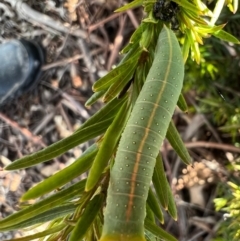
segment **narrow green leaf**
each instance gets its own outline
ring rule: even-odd
[[[195,12],[190,11],[186,9],[182,9],[182,10],[186,16],[190,19],[188,20],[192,20],[194,21],[198,24],[205,25],[207,26],[207,22],[202,18],[198,16],[200,15]]]
[[[150,48],[147,53],[147,51],[142,51],[141,55],[139,58],[138,65],[136,69],[136,71],[134,75],[134,79],[132,91],[131,96],[131,100],[134,105],[135,103],[135,102],[146,80],[147,75],[152,65],[154,55],[154,51],[150,51],[152,50]]]
[[[184,14],[180,14],[178,17],[180,22],[181,21],[184,25],[185,24],[187,29],[185,30],[185,34],[188,30],[189,32],[192,27],[192,23],[190,19]],[[186,38],[186,33],[185,35],[185,40]]]
[[[154,170],[152,181],[158,198],[162,206],[166,209],[168,206],[168,181],[166,177],[164,168],[162,160],[160,155],[158,155],[156,159],[156,164]]]
[[[133,72],[136,65],[136,59],[139,55],[139,51],[137,52],[136,53],[135,48],[133,48],[133,49],[128,52],[130,53],[127,53],[118,66],[112,70],[106,75],[98,80],[98,81],[94,83],[93,87],[93,91],[95,92],[107,89],[108,88],[112,85],[122,80],[122,78],[125,78],[126,73],[133,71],[131,72]]]
[[[96,240],[94,235],[94,231],[92,228],[88,230],[85,235],[84,240],[85,241],[89,241]]]
[[[216,100],[214,99],[208,99],[206,96],[206,99],[199,98],[195,98],[197,99],[201,102],[208,105],[218,108],[220,108],[222,104],[221,102],[216,102]]]
[[[136,30],[139,38],[135,37],[134,36],[134,40],[137,40],[135,41],[134,41],[130,39],[129,43],[120,51],[120,54],[124,54],[124,56],[119,65],[125,62],[132,57],[132,56],[135,52],[139,51],[139,40],[141,35],[141,31],[139,30],[138,29],[141,28],[142,25],[140,25],[140,27],[134,31],[136,32]]]
[[[146,229],[145,228],[145,232],[144,230],[146,241],[164,241],[158,237],[157,237]]]
[[[225,41],[237,44],[240,44],[239,40],[235,37],[229,33],[223,30],[219,30],[221,31],[215,32],[213,34],[214,36]]]
[[[175,2],[179,5],[183,7],[184,8],[189,10],[197,15],[200,15],[202,12],[201,13],[200,9],[196,8],[198,7],[196,6],[187,0],[172,0]]]
[[[44,237],[48,236],[48,235],[56,233],[62,230],[66,225],[65,223],[63,224],[61,224],[50,229],[44,230],[46,231],[41,232],[31,235],[19,238],[16,238],[8,240],[9,241],[28,241]]]
[[[215,205],[215,210],[218,211],[219,211],[225,207],[225,204],[226,206],[228,202],[227,198],[216,198],[213,200]]]
[[[107,74],[101,78],[96,82],[95,83],[92,88],[94,92],[97,92],[108,89],[111,85],[118,81],[122,78],[123,78],[125,74],[125,70],[129,68],[130,68],[133,63],[133,60],[130,59],[125,62],[126,63],[121,64],[113,69]]]
[[[220,24],[222,25],[215,26],[203,25],[205,26],[200,25],[196,27],[196,30],[201,33],[204,34],[213,33],[221,30],[227,25],[225,24]]]
[[[144,30],[141,36],[140,42],[139,43],[141,47],[141,48],[146,49],[148,49],[151,44],[153,44],[153,41],[152,41],[154,37],[154,26],[150,25],[149,26],[149,27]]]
[[[162,239],[165,241],[178,241],[178,240],[167,232],[162,229],[163,228],[158,227],[158,226],[147,219],[145,219],[145,228],[153,234]]]
[[[123,72],[121,78],[118,79],[118,81],[114,82],[108,90],[104,96],[103,99],[104,102],[108,102],[111,100],[121,92],[127,84],[132,78],[134,74],[139,57],[142,51],[138,51],[131,59],[133,61],[131,65],[125,67]]]
[[[232,131],[237,131],[235,130],[240,129],[240,124],[236,124],[234,125],[226,125],[218,128],[218,130],[223,131],[229,132]]]
[[[104,137],[98,152],[89,173],[87,181],[85,190],[88,191],[92,189],[95,186],[99,179],[103,171],[117,146],[117,144],[120,138],[122,132],[125,126],[127,121],[130,114],[130,106],[127,101],[122,107],[112,123],[105,133]]]
[[[102,90],[98,92],[96,92],[89,98],[85,104],[86,107],[93,105],[97,100],[98,102],[98,98],[99,99],[106,93],[107,89],[103,89],[105,90]]]
[[[94,144],[86,150],[76,161],[67,167],[51,176],[35,186],[34,186],[23,195],[22,198],[24,200],[34,199],[52,191],[64,185],[80,175],[90,168],[95,157],[98,151],[98,149],[97,144]]]
[[[199,65],[200,61],[200,54],[199,45],[197,41],[193,31],[191,30],[186,30],[185,32],[190,43],[193,56],[193,57]]]
[[[177,210],[174,197],[172,191],[169,184],[168,186],[167,184],[168,192],[168,196],[169,200],[168,205],[168,212],[172,218],[176,221],[177,219]]]
[[[10,227],[2,228],[1,231],[17,230],[25,228],[41,223],[45,223],[54,219],[60,218],[74,212],[77,206],[73,204],[67,204],[57,207],[55,207],[47,211],[33,217],[17,224]]]
[[[178,100],[177,104],[178,106],[181,110],[182,111],[186,113],[188,112],[188,106],[182,93],[181,93]]]
[[[160,205],[153,191],[150,186],[147,201],[147,203],[154,214],[162,224],[164,223],[164,219],[163,214],[161,210]]]
[[[126,94],[130,88],[132,84],[133,80],[133,78],[123,87],[122,91],[118,94],[117,98],[120,98]]]
[[[192,159],[188,152],[188,151],[185,146],[180,135],[179,134],[172,120],[169,125],[168,130],[166,136],[166,137],[173,148],[185,164],[188,165],[192,163]]]
[[[147,25],[142,23],[134,32],[131,36],[130,41],[130,43],[140,42],[139,41],[141,38],[142,34],[146,28],[147,26]],[[124,49],[125,51],[126,46]],[[123,51],[122,49],[121,53]]]
[[[76,132],[78,132],[87,127],[97,123],[104,120],[111,118],[113,120],[115,116],[118,112],[121,107],[128,97],[127,95],[126,95],[121,98],[116,98],[111,101],[105,105],[96,113],[89,119],[85,122],[83,124]]]
[[[150,221],[155,223],[155,217],[153,212],[151,208],[150,208],[148,203],[146,203],[146,218],[150,220],[152,220]]]
[[[124,102],[127,98],[126,94],[123,98],[119,99],[116,98],[107,104],[100,110],[89,119],[76,131],[71,136],[57,142],[44,149],[15,161],[11,164],[6,167],[5,170],[12,170],[29,167],[39,163],[47,161],[51,159],[64,153],[70,149],[82,143],[103,133],[108,127],[121,107]],[[82,134],[85,134],[85,141],[83,137]]]
[[[0,231],[5,228],[7,227],[11,228],[10,227],[27,220],[42,213],[51,209],[54,207],[60,206],[61,204],[62,203],[74,198],[74,197],[78,195],[79,196],[84,190],[86,179],[83,180],[79,182],[48,197],[43,200],[40,201],[9,216],[1,220],[0,221]]]
[[[229,181],[226,183],[232,188],[233,188],[235,193],[239,194],[240,193],[236,191],[240,191],[240,187],[234,183]]]
[[[93,225],[94,225],[92,229],[91,229],[95,238],[98,240],[100,239],[102,231],[103,219],[103,212],[100,211],[94,221]],[[90,239],[87,241],[91,241],[94,239]]]
[[[143,4],[143,0],[135,0],[121,7],[114,11],[117,12],[121,12],[131,9],[141,6]]]
[[[190,47],[190,42],[188,37],[186,36],[185,35],[184,43],[182,49],[183,56],[184,62],[185,63],[187,61],[189,53]]]
[[[83,213],[79,219],[70,236],[69,241],[81,241],[84,236],[96,217],[103,204],[104,199],[104,195],[102,194],[101,194],[94,196],[94,197],[89,203]]]
[[[111,118],[107,119],[80,130],[76,132],[70,136],[59,141],[44,149],[30,155],[24,157],[15,161],[5,168],[7,170],[14,170],[29,167],[37,164],[43,162],[47,161],[51,159],[64,153],[70,149],[78,145],[94,138],[104,133],[104,132],[108,127],[112,121],[113,119],[114,118]]]
[[[103,102],[106,103],[110,101],[118,95],[124,88],[131,79],[133,76],[137,62],[137,59],[134,65],[129,66],[125,66],[124,73],[123,72],[121,78],[120,78],[115,82],[113,83],[109,89],[108,89],[103,98]]]

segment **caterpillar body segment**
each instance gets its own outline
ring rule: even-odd
[[[146,213],[146,201],[157,155],[164,139],[182,88],[184,73],[184,63],[178,41],[175,35],[171,30],[164,26],[159,36],[155,53],[154,60],[150,69],[144,85],[137,99],[133,110],[122,135],[118,148],[114,165],[111,171],[105,215],[102,236],[100,241],[145,241],[144,232],[144,221]]]

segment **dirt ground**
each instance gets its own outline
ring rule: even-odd
[[[122,5],[124,1],[110,0],[47,0],[43,1],[19,0],[0,0],[0,43],[10,39],[17,39],[22,38],[34,40],[42,44],[46,51],[46,62],[42,68],[40,82],[30,91],[4,105],[0,111],[0,167],[3,167],[14,160],[38,150],[68,136],[102,106],[100,102],[88,109],[83,105],[92,94],[91,87],[96,80],[105,74],[120,60],[119,51],[128,41],[130,36],[140,23],[143,16],[142,8],[124,13],[113,13],[114,9]],[[207,241],[211,240],[222,219],[222,213],[214,212],[213,200],[216,196],[216,186],[219,181],[226,181],[227,175],[222,167],[225,162],[231,160],[239,150],[230,145],[222,144],[218,133],[203,114],[188,115],[178,112],[174,119],[193,158],[195,165],[186,168],[171,150],[170,146],[166,143],[162,150],[166,171],[174,191],[179,212],[179,222],[174,222],[166,217],[165,229],[172,233],[182,241]],[[35,183],[70,164],[90,145],[86,143],[51,161],[28,169],[15,172],[0,171],[0,218],[5,217],[18,209],[18,198]],[[14,236],[18,237],[22,233],[0,233],[0,240],[8,239]],[[193,98],[190,92],[188,98],[193,105]]]

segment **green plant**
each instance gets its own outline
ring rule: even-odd
[[[214,200],[216,211],[220,211],[224,212],[222,221],[219,229],[217,233],[217,237],[213,240],[216,241],[234,240],[239,240],[240,236],[240,204],[239,206],[240,198],[240,186],[232,182],[228,182],[227,185],[224,185],[224,193],[221,197],[214,199]]]
[[[233,45],[230,43],[221,41],[220,39],[214,38],[209,38],[204,41],[204,45],[200,46],[201,60],[198,66],[190,59],[187,60],[186,65],[185,83],[183,92],[194,91],[197,97],[197,102],[200,112],[206,114],[211,118],[210,121],[223,132],[230,134],[235,145],[239,145],[237,138],[239,131],[240,121],[239,108],[240,104],[239,99],[239,94],[240,90],[238,82],[240,76],[239,71],[236,71],[238,64],[239,66],[240,46],[238,45]],[[219,24],[227,24],[224,29],[238,38],[240,38],[239,30],[240,22],[240,9],[237,10],[233,16],[227,8],[224,8],[217,22]]]
[[[102,240],[137,240],[145,240],[142,223],[145,216],[145,199],[147,203],[146,209],[147,213],[144,225],[146,232],[146,239],[151,236],[156,236],[164,240],[172,241],[177,240],[158,226],[158,221],[163,222],[162,208],[167,209],[170,215],[175,219],[177,218],[175,203],[165,175],[161,158],[158,154],[158,149],[165,135],[177,153],[186,164],[190,163],[191,159],[174,125],[170,120],[176,102],[181,109],[186,110],[186,106],[183,96],[179,96],[181,88],[183,65],[181,58],[186,61],[190,52],[192,59],[199,63],[201,59],[199,45],[203,43],[203,38],[212,35],[224,40],[239,43],[236,38],[222,30],[223,25],[215,26],[215,22],[223,6],[217,3],[213,13],[200,1],[174,0],[172,5],[169,0],[164,1],[160,0],[160,20],[154,17],[153,8],[156,1],[146,0],[136,0],[117,10],[122,11],[138,6],[143,5],[147,16],[132,36],[129,43],[122,51],[125,56],[117,67],[94,84],[93,88],[95,92],[92,97],[88,100],[87,105],[92,104],[102,97],[106,105],[81,126],[73,135],[54,144],[38,152],[23,158],[14,162],[5,169],[14,170],[31,166],[49,160],[86,141],[101,136],[98,140],[78,159],[71,165],[45,180],[32,188],[22,196],[22,202],[41,197],[41,200],[0,221],[0,231],[19,229],[50,221],[48,229],[40,233],[24,238],[24,240],[47,237],[45,240],[100,240],[102,230],[106,193],[109,183],[113,183],[112,178],[117,177],[116,168],[121,158],[115,157],[121,135],[132,127],[127,123],[132,110],[136,117],[159,116],[159,122],[166,125],[160,129],[162,135],[155,147],[155,151],[150,153],[146,140],[137,140],[143,147],[140,154],[135,152],[133,157],[137,158],[152,154],[152,163],[147,180],[143,182],[144,174],[135,169],[135,174],[139,174],[139,182],[144,184],[144,201],[135,216],[133,222],[139,219],[140,223],[136,223],[136,230],[131,231],[131,224],[127,227],[123,224],[118,224],[118,235],[114,239],[103,236]],[[167,113],[169,108],[168,121],[164,120],[167,116],[143,108],[144,115],[137,115],[142,107],[137,107],[139,98],[147,99],[145,91],[148,81],[152,77],[156,78],[159,74],[163,74],[162,85],[159,84],[160,90],[159,99],[149,99],[157,105],[166,106]],[[171,26],[175,28],[178,22],[182,36],[183,47],[181,56],[175,34],[170,30]],[[89,177],[70,186],[66,185],[72,180],[90,169]],[[105,213],[105,219],[109,219],[109,215],[118,216],[117,209]],[[141,124],[139,127],[144,129],[144,133],[150,132],[150,126]],[[127,190],[126,197],[132,197],[137,193]],[[160,33],[160,49],[154,50]],[[165,59],[165,63],[158,67],[154,65]],[[152,178],[154,185],[154,189],[148,187]],[[175,61],[180,62],[178,67],[173,64],[173,56]],[[55,190],[59,190],[47,197],[42,197]],[[231,6],[235,10],[237,6],[235,1]],[[134,185],[134,177],[131,173],[130,179]],[[112,185],[110,193],[117,192]],[[178,80],[179,87],[173,89]],[[168,15],[161,16],[167,10]],[[168,38],[162,40],[165,33]],[[113,176],[109,173],[113,167]],[[130,209],[134,208],[130,200]],[[173,48],[175,55],[170,55]],[[155,159],[157,163],[153,171]],[[177,78],[171,83],[171,78]],[[139,146],[135,151],[141,151]],[[164,73],[172,73],[168,76]],[[156,136],[153,135],[153,143]],[[147,161],[147,157],[141,159]],[[210,21],[205,20],[210,17]]]

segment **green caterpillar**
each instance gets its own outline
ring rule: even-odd
[[[175,35],[171,30],[164,26],[159,36],[155,53],[155,57],[145,83],[134,107],[121,138],[117,152],[115,163],[111,171],[110,182],[108,193],[102,236],[100,241],[145,241],[144,232],[145,206],[149,188],[153,173],[156,158],[159,152],[160,147],[164,139],[182,88],[184,73],[184,65],[180,48],[178,41]]]

